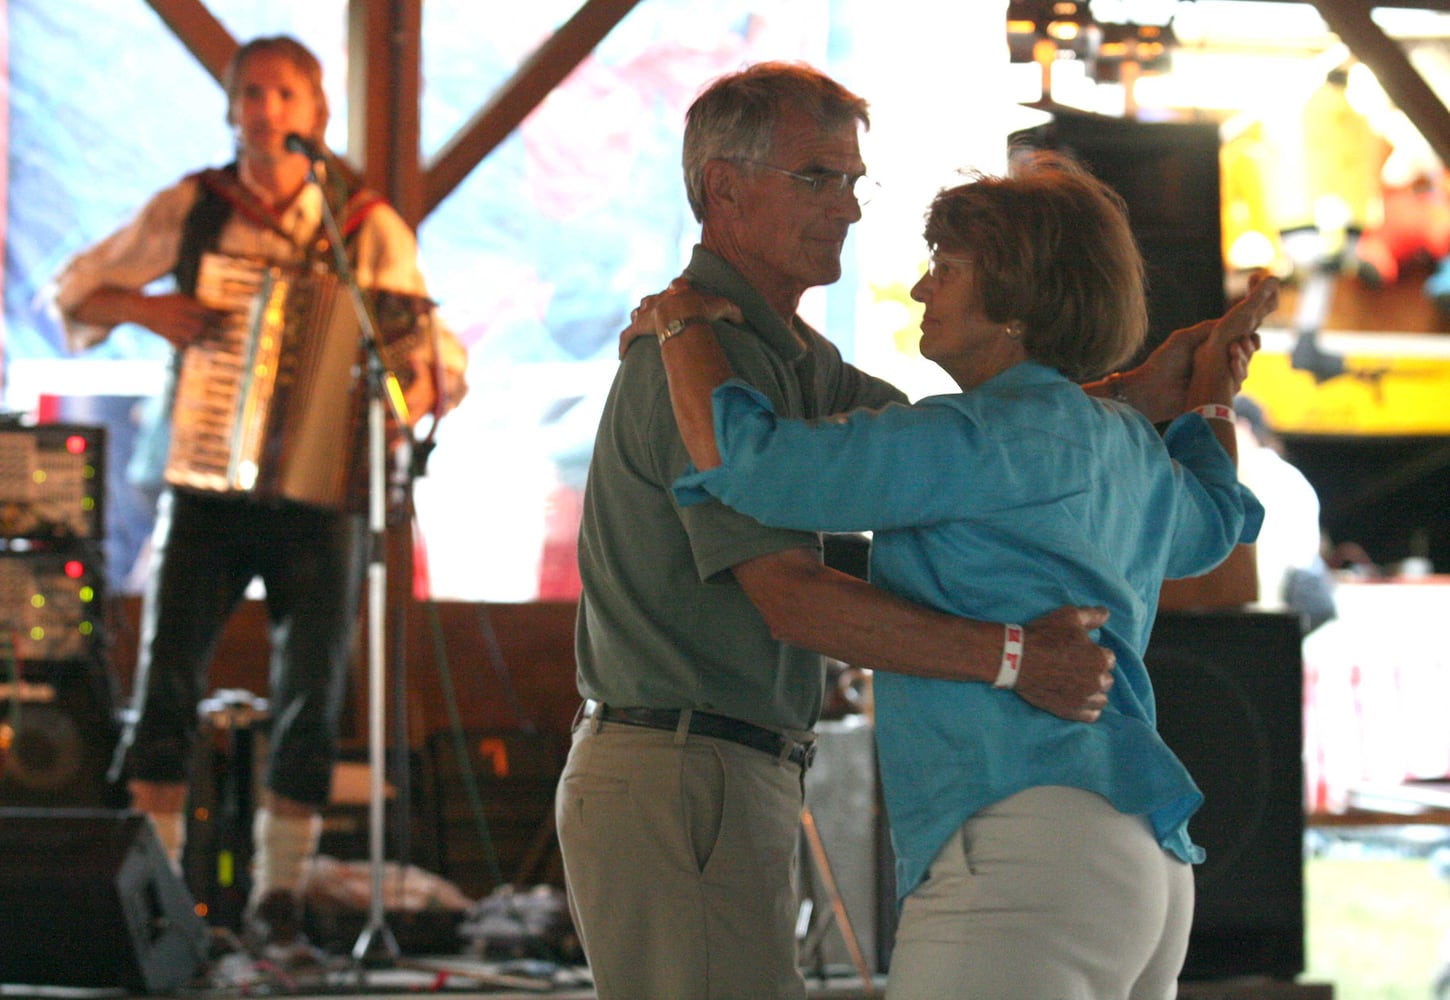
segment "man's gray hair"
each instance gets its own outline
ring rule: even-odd
[[[714,80],[696,99],[687,111],[682,160],[688,199],[697,222],[705,219],[704,167],[711,159],[741,159],[767,161],[771,155],[775,126],[787,107],[803,112],[822,129],[831,130],[856,124],[869,129],[868,103],[807,63],[762,62]]]

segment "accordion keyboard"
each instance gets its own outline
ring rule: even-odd
[[[225,491],[232,488],[232,465],[238,430],[237,419],[253,366],[252,329],[267,266],[266,262],[206,253],[198,273],[196,296],[202,304],[221,313],[223,317],[209,336],[188,348],[178,379],[173,427],[172,460],[166,472],[169,482],[207,491]]]

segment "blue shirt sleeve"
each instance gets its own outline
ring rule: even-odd
[[[946,403],[887,406],[810,421],[777,417],[769,399],[742,381],[731,380],[714,391],[714,429],[723,464],[703,472],[691,468],[673,484],[682,506],[714,498],[768,525],[819,531],[862,531],[924,526],[1021,508],[1024,490],[1075,489],[1073,476],[1043,477],[1032,472],[1043,460],[1030,448],[1021,448],[1010,429],[988,429],[968,411]],[[1236,467],[1201,416],[1188,413],[1174,422],[1163,436],[1175,477],[1171,576],[1190,576],[1221,563],[1235,544],[1256,539],[1264,510],[1250,491],[1238,482]],[[1035,494],[1033,501],[1047,503],[1055,498]],[[931,473],[944,469],[956,470],[950,477]]]
[[[1250,490],[1238,482],[1236,464],[1219,443],[1203,416],[1190,412],[1176,419],[1164,432],[1164,442],[1182,477],[1181,497],[1168,573],[1171,579],[1207,572],[1224,559],[1236,543],[1254,542],[1262,525],[1265,509]]]
[[[989,511],[1000,503],[1019,502],[1008,489],[996,490],[974,473],[1002,456],[1003,446],[966,415],[948,406],[892,404],[877,410],[862,409],[813,421],[779,418],[767,398],[743,382],[733,380],[718,387],[713,394],[715,431],[723,465],[703,472],[691,468],[674,483],[675,494],[683,506],[714,498],[769,525],[821,531],[885,530],[954,520]],[[916,474],[917,470],[958,469],[947,487],[938,476]]]

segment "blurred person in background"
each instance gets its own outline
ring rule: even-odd
[[[208,670],[218,636],[255,576],[263,581],[271,630],[269,751],[261,800],[253,820],[252,891],[243,922],[246,939],[259,955],[285,967],[315,963],[319,957],[301,934],[303,877],[320,837],[321,810],[328,800],[367,553],[366,497],[355,491],[343,509],[168,485],[160,495],[145,590],[131,714],[117,752],[115,776],[125,775],[135,808],[149,815],[174,866],[179,864],[185,836],[185,803],[198,737],[198,705],[207,692]],[[59,277],[54,299],[73,351],[97,345],[120,323],[135,323],[158,334],[175,348],[165,402],[169,422],[181,356],[225,319],[194,295],[205,253],[268,263],[333,267],[333,251],[323,219],[324,197],[338,224],[358,284],[427,300],[413,231],[380,196],[351,182],[323,144],[329,114],[318,58],[293,37],[259,37],[239,47],[225,72],[226,122],[236,137],[236,160],[223,167],[195,172],[154,196],[131,222],[71,259]],[[464,348],[430,313],[418,320],[424,330],[399,371],[410,419],[441,414],[463,397]],[[312,184],[314,159],[288,146],[294,134],[322,153]],[[337,414],[338,448],[348,448],[347,414]],[[174,286],[152,286],[169,274]]]

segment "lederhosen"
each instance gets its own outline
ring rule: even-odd
[[[289,502],[167,488],[158,503],[149,574],[144,597],[132,713],[117,754],[129,778],[168,783],[187,782],[199,729],[197,707],[207,693],[209,667],[219,634],[255,575],[264,580],[272,654],[268,682],[270,735],[265,784],[279,795],[316,806],[327,803],[365,569],[367,526],[363,514],[351,509],[340,512]],[[223,228],[236,211],[257,225],[271,225],[238,182],[234,166],[198,173],[199,198],[185,221],[175,274],[179,290],[194,293],[201,252],[216,246]],[[348,192],[335,203],[348,205],[340,216],[345,240],[380,200],[369,192]],[[327,252],[316,245],[308,253]]]

